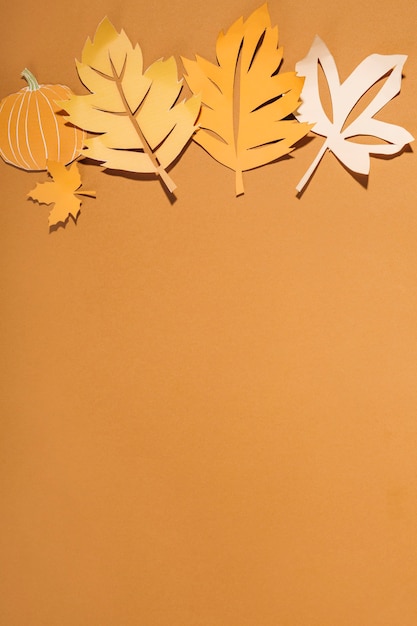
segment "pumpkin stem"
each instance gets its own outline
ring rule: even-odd
[[[29,89],[29,91],[34,91],[39,89],[39,85],[35,77],[30,71],[30,70],[26,68],[22,71],[21,75],[24,79],[25,78],[28,83]]]

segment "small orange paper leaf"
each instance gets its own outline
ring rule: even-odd
[[[236,196],[244,193],[242,172],[262,166],[290,153],[298,141],[307,134],[312,125],[297,122],[293,115],[300,103],[300,94],[304,80],[292,72],[278,73],[283,56],[283,49],[278,47],[278,27],[272,27],[267,5],[265,4],[250,15],[246,22],[241,17],[224,33],[219,34],[216,45],[217,64],[213,64],[198,55],[194,61],[183,58],[186,73],[185,78],[193,94],[201,94],[202,108],[198,122],[200,127],[193,138],[215,159],[236,172]]]
[[[34,189],[28,193],[28,198],[43,204],[55,204],[49,215],[49,226],[51,227],[61,223],[65,223],[70,216],[76,221],[81,205],[81,199],[77,197],[81,195],[93,197],[96,197],[96,191],[84,191],[80,190],[82,183],[77,164],[75,161],[68,169],[61,163],[49,161],[47,163],[48,172],[53,180],[43,183],[38,183]]]

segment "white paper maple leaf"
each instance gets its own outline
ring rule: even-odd
[[[414,139],[410,133],[400,126],[374,119],[374,115],[378,112],[395,96],[400,92],[403,65],[407,59],[407,55],[387,55],[373,54],[364,59],[341,85],[335,61],[324,42],[316,35],[308,55],[296,64],[297,74],[306,77],[301,95],[302,102],[296,114],[297,119],[302,122],[316,123],[311,131],[327,138],[317,156],[306,173],[296,187],[300,194],[328,148],[341,162],[353,172],[368,175],[370,168],[370,154],[394,155]],[[363,95],[379,80],[387,76],[378,93],[358,117],[344,129],[342,129],[350,113]],[[319,93],[318,68],[319,62],[327,81],[332,103],[333,121],[329,120],[323,108]],[[362,144],[347,140],[358,135],[375,137],[389,143],[374,144]]]

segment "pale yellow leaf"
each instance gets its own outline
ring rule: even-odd
[[[401,54],[391,55],[373,54],[367,57],[359,64],[345,81],[341,83],[335,60],[324,42],[316,35],[308,55],[296,64],[296,69],[305,79],[302,95],[303,102],[297,113],[297,119],[314,123],[313,132],[326,138],[325,142],[306,173],[295,188],[301,193],[318,165],[327,149],[333,152],[340,162],[351,171],[368,176],[370,169],[370,154],[393,155],[401,152],[405,145],[413,141],[414,137],[403,127],[373,118],[392,98],[400,92],[402,79],[402,69],[407,57]],[[364,94],[376,83],[380,83],[380,89],[362,112],[352,122],[347,123],[349,117]],[[327,81],[332,107],[332,119],[330,120],[322,105],[319,87],[319,65]],[[353,138],[360,137],[374,137],[381,142],[356,143]]]
[[[86,147],[84,153],[86,157],[102,162],[106,168],[111,169],[133,172],[150,173],[155,173],[155,168],[154,164],[146,153],[133,151],[120,150],[109,148],[106,144],[107,135],[101,135],[90,139],[85,142]]]
[[[73,124],[98,136],[87,141],[83,154],[102,163],[107,168],[142,173],[153,173],[159,176],[171,193],[176,185],[165,170],[179,155],[195,131],[201,100],[199,96],[193,96],[186,102],[177,102],[183,85],[178,79],[176,62],[173,57],[155,62],[144,72],[142,54],[139,44],[133,46],[124,31],[118,32],[106,17],[98,26],[93,42],[89,38],[84,47],[81,62],[77,62],[77,69],[81,80],[91,93],[83,96],[74,96],[60,104],[68,114],[68,118]]]

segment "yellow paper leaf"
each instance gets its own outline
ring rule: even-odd
[[[299,97],[303,84],[303,79],[297,76],[295,72],[278,73],[284,49],[278,47],[278,27],[271,27],[267,5],[263,4],[245,22],[242,17],[234,23],[225,34],[221,32],[218,37],[216,47],[217,65],[197,56],[195,61],[182,59],[187,73],[185,78],[194,94],[202,94],[202,108],[199,120],[199,128],[193,139],[218,161],[236,172],[236,196],[244,193],[242,172],[264,165],[292,151],[294,144],[307,134],[312,125],[298,122],[294,119],[285,119],[295,111],[300,103]]]
[[[96,135],[85,142],[84,156],[101,162],[106,168],[141,173],[153,173],[160,176],[169,191],[173,192],[176,186],[166,171],[167,167],[178,157],[196,129],[195,123],[200,110],[200,98],[196,96],[178,103],[183,81],[178,81],[176,62],[173,57],[155,62],[144,73],[142,53],[139,45],[133,46],[123,30],[119,34],[106,17],[98,27],[93,41],[88,39],[83,49],[81,62],[77,62],[77,70],[81,80],[91,93],[83,96],[72,96],[69,100],[58,103],[69,114],[68,119],[75,125]]]
[[[61,163],[48,160],[47,165],[49,174],[54,181],[43,183],[38,183],[34,189],[28,193],[28,198],[43,204],[55,204],[49,215],[49,227],[54,226],[60,223],[65,223],[70,215],[76,221],[81,205],[81,200],[77,196],[81,195],[95,197],[95,192],[80,190],[82,184],[77,163],[74,162],[68,169]]]

